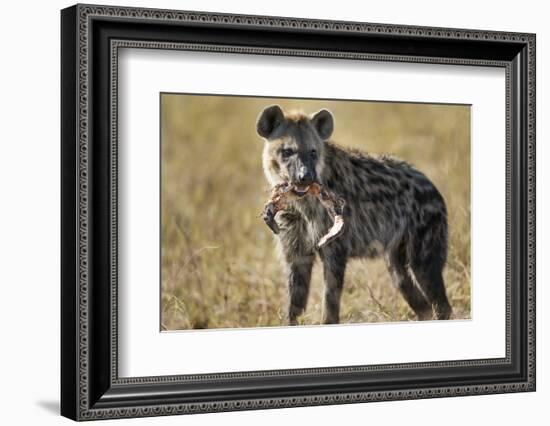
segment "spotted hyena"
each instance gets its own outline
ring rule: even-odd
[[[257,133],[266,140],[263,152],[263,167],[267,179],[272,186],[282,183],[291,183],[301,192],[314,182],[318,182],[345,199],[344,221],[345,225],[342,235],[320,249],[316,244],[332,225],[332,219],[317,199],[308,194],[301,197],[288,209],[277,214],[276,219],[280,231],[277,236],[289,288],[288,322],[296,325],[298,317],[305,311],[309,291],[312,268],[317,254],[322,261],[325,285],[323,311],[323,323],[338,323],[341,296],[347,260],[351,258],[368,258],[383,256],[396,286],[419,319],[449,319],[452,310],[447,298],[442,274],[447,254],[447,213],[444,199],[432,182],[422,173],[406,162],[389,156],[375,156],[357,150],[343,148],[329,141],[334,129],[334,119],[328,109],[309,115],[299,112],[284,112],[277,104],[264,109],[257,120]]]

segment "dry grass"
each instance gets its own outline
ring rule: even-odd
[[[162,99],[162,328],[167,330],[201,328],[277,326],[284,324],[287,290],[274,248],[273,235],[258,216],[269,193],[261,165],[262,142],[255,132],[255,119],[264,106],[277,102],[284,108],[298,108],[310,113],[326,106],[334,113],[336,124],[333,140],[339,144],[352,146],[372,152],[395,154],[414,164],[432,179],[446,199],[449,213],[450,237],[449,258],[444,274],[454,318],[470,318],[470,109],[465,106],[454,106],[369,102],[346,102],[179,95],[163,94]],[[410,320],[415,318],[405,302],[392,286],[383,261],[351,261],[347,272],[341,312],[341,322],[381,322]],[[302,324],[318,324],[321,317],[322,276],[318,262],[315,267],[307,313],[302,318]]]

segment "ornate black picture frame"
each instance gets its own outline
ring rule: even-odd
[[[514,392],[535,390],[535,34],[345,22],[83,5],[76,5],[61,12],[62,85],[61,154],[62,225],[61,340],[61,414],[75,420],[83,420],[270,408]],[[506,354],[505,358],[402,364],[394,364],[172,376],[119,378],[117,363],[117,95],[117,56],[119,47],[171,49],[385,61],[501,67],[506,71],[506,204]]]

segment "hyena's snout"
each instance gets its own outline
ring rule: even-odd
[[[300,185],[305,185],[309,186],[310,185],[316,181],[316,174],[314,169],[310,167],[305,166],[301,166],[298,170],[296,178],[296,183]]]

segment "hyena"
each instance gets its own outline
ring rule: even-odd
[[[446,205],[442,195],[426,176],[407,162],[388,156],[375,156],[353,149],[343,148],[330,141],[334,126],[333,116],[326,108],[310,116],[300,112],[284,112],[277,104],[264,109],[257,121],[257,132],[265,141],[263,153],[263,167],[267,179],[272,186],[282,183],[294,184],[296,195],[304,194],[288,209],[277,214],[276,221],[280,229],[277,239],[288,280],[289,295],[288,322],[294,326],[306,308],[313,265],[317,254],[322,262],[324,279],[323,324],[339,323],[340,304],[347,261],[351,258],[371,258],[383,255],[395,285],[420,320],[449,318],[452,310],[447,298],[442,273],[446,261],[448,233]],[[319,249],[316,244],[332,225],[332,219],[317,199],[307,193],[307,187],[315,181],[345,199],[343,234]]]

